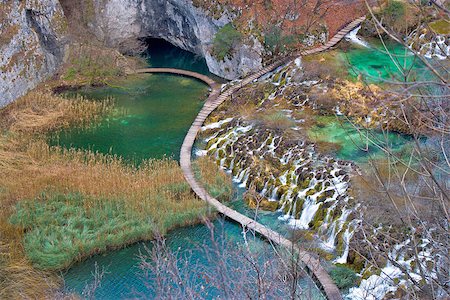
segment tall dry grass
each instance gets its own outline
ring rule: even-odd
[[[34,133],[43,133],[73,126],[87,126],[98,121],[103,115],[111,112],[114,106],[114,101],[110,98],[100,101],[91,101],[78,95],[75,99],[66,99],[60,96],[44,91],[36,91],[30,93],[18,100],[12,103],[0,111],[0,127],[4,130],[8,130],[14,132],[21,132],[29,134]]]
[[[82,195],[81,208],[84,212],[106,207],[119,207],[131,216],[137,216],[143,223],[146,219],[153,224],[149,228],[162,234],[170,229],[199,221],[206,210],[206,205],[195,197],[185,181],[181,170],[176,161],[166,159],[144,161],[138,166],[127,164],[120,157],[95,153],[87,151],[71,150],[48,146],[45,135],[49,132],[71,126],[88,126],[100,120],[103,114],[113,111],[113,104],[111,100],[92,102],[82,98],[68,100],[46,92],[33,92],[0,111],[0,225],[2,229],[0,237],[1,252],[0,261],[0,299],[35,298],[47,298],[59,285],[58,277],[54,273],[37,270],[28,256],[24,244],[26,237],[38,224],[28,224],[22,227],[20,220],[15,225],[11,225],[11,216],[18,212],[19,203],[47,200],[57,196],[65,197],[74,194]],[[36,248],[44,249],[44,244],[48,241],[46,236],[40,236],[34,244]],[[91,249],[85,253],[81,250],[74,259],[79,259],[99,251]],[[144,233],[138,237],[151,237],[153,233]],[[133,241],[124,236],[123,245]],[[71,264],[66,261],[53,269]],[[116,239],[113,246],[121,246]],[[88,215],[95,218],[95,214]]]

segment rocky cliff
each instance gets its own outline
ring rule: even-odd
[[[16,0],[0,0],[0,107],[4,106],[24,94],[29,90],[33,88],[41,81],[54,73],[63,59],[64,53],[64,34],[66,25],[62,8],[57,0],[24,1]]]
[[[229,79],[234,79],[261,68],[262,64],[261,54],[263,50],[262,46],[256,39],[239,44],[233,52],[233,57],[227,57],[224,61],[216,59],[212,53],[212,43],[218,29],[232,20],[233,15],[225,10],[218,16],[212,16],[206,11],[194,5],[192,0],[92,0],[90,7],[84,4],[90,17],[86,25],[95,36],[109,46],[118,48],[125,52],[133,52],[137,49],[138,41],[146,37],[162,38],[181,48],[205,57],[210,70],[219,76]],[[70,0],[63,0],[63,6],[70,6]]]

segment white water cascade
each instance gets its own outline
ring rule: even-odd
[[[345,37],[346,40],[363,47],[368,48],[370,47],[368,43],[358,36],[357,35],[358,32],[361,28],[361,26],[358,26],[358,27],[348,33]]]
[[[339,264],[343,264],[347,263],[347,260],[349,252],[349,246],[351,237],[353,233],[350,229],[349,226],[344,233],[343,235],[343,239],[345,246],[345,248],[343,254],[342,253],[341,257],[335,259],[334,262],[334,263]]]
[[[443,60],[447,59],[450,55],[450,41],[444,36],[436,36],[435,40],[431,42],[425,44],[421,46],[419,53],[422,53],[426,58],[430,59],[435,57],[439,59],[439,60]]]

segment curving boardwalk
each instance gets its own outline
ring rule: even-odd
[[[166,68],[150,68],[137,70],[132,73],[166,73],[183,75],[193,77],[206,83],[210,86],[211,91],[207,100],[191,126],[185,138],[181,149],[180,158],[180,164],[185,177],[187,181],[195,193],[202,199],[210,204],[219,212],[229,218],[241,224],[243,227],[251,229],[263,236],[275,244],[281,245],[292,251],[298,253],[300,260],[305,264],[307,268],[319,284],[328,299],[343,299],[339,290],[321,264],[319,260],[306,251],[302,249],[283,236],[248,217],[226,206],[216,199],[209,195],[202,185],[196,179],[192,169],[191,160],[192,148],[198,133],[206,118],[222,103],[229,97],[244,86],[256,80],[263,75],[291,61],[297,57],[317,53],[329,49],[338,43],[344,36],[363,22],[366,17],[362,17],[355,20],[346,26],[324,45],[310,50],[302,51],[294,55],[282,59],[245,78],[237,85],[231,87],[222,93],[220,89],[221,85],[204,75],[189,71]]]

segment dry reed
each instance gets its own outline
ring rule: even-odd
[[[34,201],[43,201],[59,195],[63,197],[73,194],[82,194],[82,208],[86,213],[95,208],[107,207],[111,203],[124,210],[128,215],[137,216],[143,222],[147,220],[152,223],[151,230],[164,234],[169,229],[191,223],[198,222],[206,211],[206,205],[195,197],[185,181],[177,162],[168,159],[143,161],[139,166],[127,164],[120,157],[84,151],[63,149],[49,146],[46,142],[46,136],[48,132],[72,126],[87,126],[100,120],[101,116],[112,111],[113,107],[111,100],[93,102],[80,98],[69,100],[44,92],[33,92],[0,111],[0,221],[2,229],[0,240],[1,249],[0,298],[4,299],[29,298],[46,298],[59,286],[58,278],[54,273],[37,270],[33,266],[24,248],[24,241],[33,228],[10,224],[11,216],[17,213],[19,205],[23,200]],[[77,253],[76,260],[99,251],[91,248],[90,251]],[[122,246],[136,240],[128,240],[125,235],[122,245],[114,241],[113,247]],[[139,238],[152,236],[153,232],[144,232]],[[66,267],[70,262],[66,262],[53,268]]]

